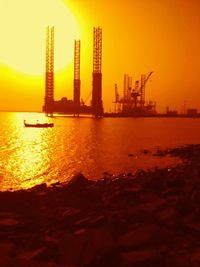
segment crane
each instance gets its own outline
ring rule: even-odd
[[[92,93],[92,91],[90,91],[85,100],[81,99],[81,105],[85,105]]]
[[[146,84],[150,77],[153,73],[154,72],[150,72],[147,77],[145,81],[145,85]]]
[[[150,72],[147,77],[145,75],[141,75],[141,81],[140,90],[139,88],[141,98],[140,99],[140,103],[141,107],[143,107],[145,103],[145,86],[148,81],[150,77],[153,73],[154,72]]]
[[[117,84],[115,84],[115,101],[116,103],[119,102],[119,96]]]
[[[115,101],[113,102],[115,105],[115,113],[117,113],[121,112],[121,108],[123,103],[123,101],[120,96],[118,91],[118,87],[116,83],[115,85]]]

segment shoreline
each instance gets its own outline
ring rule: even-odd
[[[163,157],[170,155],[179,157],[184,161],[175,167],[161,169],[157,168],[147,171],[140,170],[134,175],[130,174],[123,174],[119,176],[106,176],[100,180],[95,181],[87,180],[81,173],[75,177],[67,184],[57,183],[49,187],[44,184],[36,186],[32,189],[9,192],[0,192],[0,266],[36,266],[103,267],[122,267],[175,266],[179,267],[200,266],[200,189],[200,145],[188,145],[183,147],[157,151],[157,157]]]

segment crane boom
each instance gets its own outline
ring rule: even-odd
[[[146,84],[150,77],[153,73],[154,72],[150,72],[147,77],[145,81],[145,85]]]
[[[117,84],[115,84],[115,102],[118,103],[119,101],[119,96]]]
[[[145,86],[153,72],[150,72],[147,77],[145,75],[141,75],[141,79],[140,92],[140,103],[141,107],[143,107],[145,103]]]
[[[141,83],[140,90],[141,91],[144,86],[145,86],[148,81],[150,77],[153,73],[154,72],[150,72],[144,81],[142,85]]]

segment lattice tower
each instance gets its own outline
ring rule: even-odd
[[[103,112],[102,93],[102,75],[101,71],[102,67],[102,30],[99,26],[98,28],[94,28],[93,33],[93,79],[92,98],[92,111],[93,115],[97,118],[103,116]]]
[[[48,25],[46,33],[46,75],[45,94],[45,103],[46,111],[49,112],[53,111],[54,95],[54,27],[49,27]]]
[[[95,28],[94,27],[93,34],[93,39],[94,37],[93,44],[93,73],[101,73],[102,63],[102,29],[99,27]]]
[[[80,44],[81,46],[80,40],[74,40],[74,80],[80,80]]]
[[[74,115],[79,115],[80,109],[80,47],[81,45],[80,40],[75,40],[74,43]]]
[[[145,103],[145,88],[146,80],[146,76],[147,75],[143,74],[141,76],[141,92],[140,93],[141,95],[140,99],[140,103],[141,107],[143,107]]]

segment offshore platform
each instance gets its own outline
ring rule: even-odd
[[[102,88],[102,29],[99,27],[93,29],[93,71],[92,75],[93,79],[92,84],[92,97],[91,106],[87,106],[84,102],[80,100],[81,90],[80,68],[81,40],[74,40],[74,69],[73,96],[73,100],[69,100],[65,97],[58,101],[54,101],[54,27],[47,27],[46,36],[46,68],[45,91],[45,96],[43,110],[45,114],[51,116],[55,113],[72,114],[77,117],[81,114],[92,114],[95,118],[99,118],[103,116]]]
[[[124,75],[124,80],[123,97],[120,96],[118,92],[118,87],[116,83],[115,85],[115,101],[113,102],[115,105],[115,115],[124,116],[151,116],[156,114],[156,103],[152,101],[146,101],[145,99],[145,95],[146,85],[153,72],[150,72],[147,76],[144,74],[141,75],[141,80],[136,80],[134,84],[133,81],[132,77],[127,74]]]
[[[80,69],[81,47],[81,40],[74,40],[74,69],[73,92],[73,101],[64,97],[60,100],[55,100],[54,95],[54,27],[49,27],[48,25],[46,33],[46,66],[45,89],[45,96],[43,108],[44,113],[51,116],[55,113],[68,114],[78,117],[82,114],[89,114],[96,118],[100,118],[104,116],[152,116],[156,115],[156,103],[151,101],[147,102],[145,99],[145,88],[148,81],[153,72],[151,72],[147,75],[141,75],[141,81],[137,80],[133,84],[133,79],[127,74],[124,75],[124,82],[123,97],[119,96],[117,84],[115,84],[115,109],[114,113],[104,113],[103,109],[102,92],[102,29],[99,27],[93,29],[93,61],[92,84],[92,96],[91,105],[87,106],[81,99],[81,88]]]

